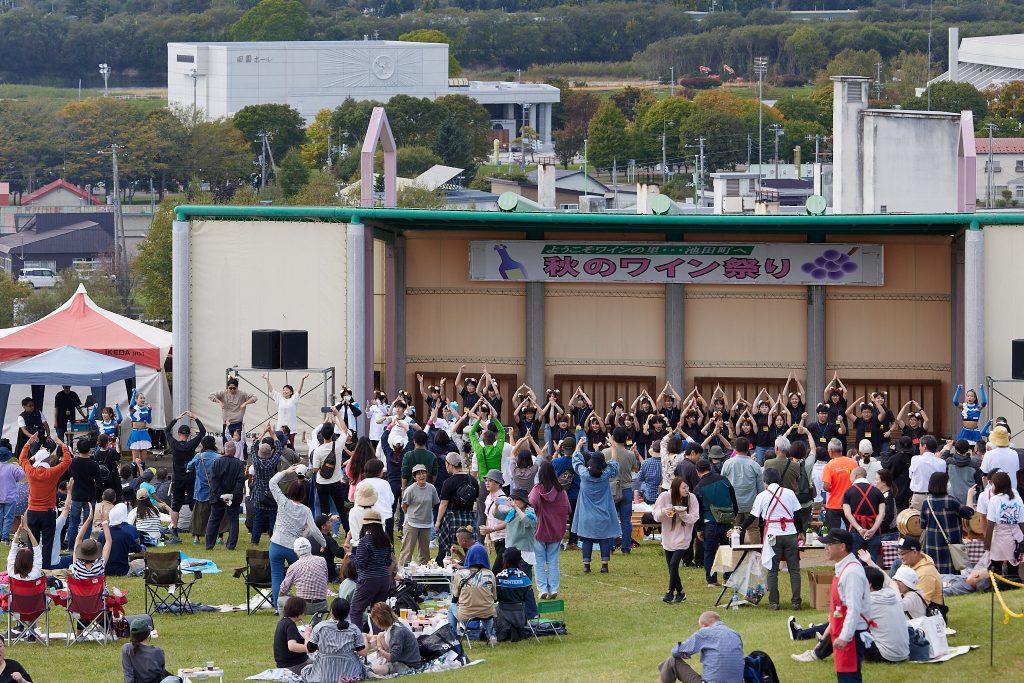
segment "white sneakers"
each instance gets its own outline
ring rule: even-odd
[[[795,661],[805,663],[809,663],[819,661],[813,649],[812,649],[804,652],[805,653],[791,655],[791,659]]]

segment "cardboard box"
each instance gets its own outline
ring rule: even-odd
[[[835,575],[834,570],[825,570],[816,569],[812,570],[807,570],[809,599],[810,608],[820,610],[827,611],[829,607],[831,588],[832,581]]]

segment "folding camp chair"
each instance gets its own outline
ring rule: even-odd
[[[539,643],[538,629],[545,626],[550,625],[551,631],[560,642],[562,638],[554,624],[554,619],[550,617],[545,617],[542,615],[550,615],[557,614],[561,616],[561,621],[565,623],[565,603],[563,599],[555,600],[538,601],[537,605],[538,617],[535,619],[527,621],[527,627],[535,638]]]
[[[67,582],[69,597],[67,605],[68,627],[67,645],[95,640],[94,635],[98,633],[100,642],[104,644],[115,639],[109,628],[110,619],[105,600],[105,581],[103,577],[96,577],[80,580],[68,575]]]
[[[235,570],[236,578],[240,577],[244,579],[246,590],[246,604],[248,614],[253,614],[264,606],[273,610],[272,589],[269,555],[269,551],[254,549],[246,549],[246,566]],[[256,604],[252,603],[254,595],[258,598]]]
[[[184,581],[180,569],[180,554],[176,552],[158,553],[147,551],[145,558],[145,568],[144,575],[146,592],[145,599],[146,614],[151,614],[162,608],[166,611],[179,614],[193,613],[190,600],[190,593],[196,582],[203,577],[201,572],[191,572],[193,576],[190,581]]]
[[[49,605],[46,593],[46,578],[41,577],[31,581],[18,580],[11,577],[7,629],[7,644],[10,646],[22,641],[27,642],[31,636],[45,645],[49,645]],[[40,632],[40,620],[44,621]]]

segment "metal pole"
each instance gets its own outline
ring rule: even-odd
[[[667,175],[667,165],[666,142],[666,131],[665,122],[663,119],[662,149],[662,179],[663,185],[666,181]]]
[[[881,79],[881,73],[882,63],[876,63],[876,100],[881,100],[881,90],[882,86]]]
[[[699,170],[698,179],[701,190],[703,185],[703,175],[705,171],[704,145],[705,139],[702,135],[698,140],[699,144]],[[702,198],[702,191],[700,195]]]
[[[751,135],[747,134],[747,155],[746,160],[747,170],[749,171],[751,157],[752,139]]]
[[[671,75],[670,88],[670,96],[674,96],[674,87],[675,83],[674,74],[674,66],[670,68]]]
[[[265,189],[266,183],[266,168],[267,146],[266,133],[262,131],[259,135],[262,142],[260,159],[261,167],[261,173],[260,188],[261,192]]]
[[[332,133],[328,132],[327,151],[327,167],[330,168],[332,167],[332,159],[331,138],[331,134]]]
[[[584,197],[589,196],[589,176],[588,153],[588,139],[584,139]]]
[[[995,203],[993,193],[993,166],[994,162],[993,157],[993,132],[996,124],[989,123],[985,126],[988,130],[988,143],[989,145],[987,167],[987,181],[986,208],[993,208]]]
[[[115,207],[115,234],[117,241],[115,248],[115,272],[118,278],[118,285],[123,294],[127,294],[127,270],[125,261],[126,257],[122,207],[120,198],[119,171],[117,159],[118,144],[111,144],[113,184]]]
[[[927,67],[926,84],[927,110],[931,111],[930,79],[931,56],[932,50],[931,46],[932,40],[933,1],[930,0],[929,5],[929,25],[927,51]]]
[[[759,175],[762,174],[762,167],[763,160],[762,156],[763,140],[763,77],[767,69],[768,57],[757,57],[754,61],[755,70],[758,76],[758,140],[759,142],[758,153]]]
[[[994,635],[995,613],[995,589],[996,591],[995,581],[993,580],[993,586],[991,591],[990,626],[990,667],[994,665]]]

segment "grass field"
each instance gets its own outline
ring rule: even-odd
[[[497,681],[510,677],[521,680],[647,683],[657,680],[657,664],[665,658],[673,645],[695,631],[698,614],[712,606],[718,592],[705,587],[702,570],[685,568],[683,580],[689,599],[681,605],[667,605],[660,601],[666,585],[663,554],[659,544],[647,542],[629,557],[613,555],[610,574],[582,574],[579,552],[562,553],[562,589],[559,596],[566,598],[569,633],[560,644],[553,639],[475,648],[470,655],[487,661],[468,670],[430,675],[430,681]],[[266,610],[256,615],[204,613],[184,617],[157,615],[155,621],[160,636],[152,642],[166,650],[169,670],[212,662],[224,667],[227,681],[239,681],[273,665],[272,640],[277,618]],[[922,680],[964,681],[988,674],[990,595],[951,598],[951,626],[959,632],[949,640],[953,645],[976,644],[981,648],[947,663],[931,665],[865,665],[865,680],[880,683]],[[37,681],[121,682],[119,652],[121,643],[103,646],[92,643],[68,648],[58,641],[47,648],[37,644],[19,644],[7,650],[7,657],[20,661]],[[764,600],[761,607],[722,612],[726,622],[742,634],[746,651],[761,649],[773,656],[783,682],[823,683],[836,680],[831,661],[808,664],[794,663],[789,656],[810,646],[809,641],[791,643],[785,625],[786,611],[769,612]],[[232,578],[231,569],[244,563],[244,549],[250,545],[245,535],[234,553],[220,547],[209,553],[187,543],[179,547],[188,555],[213,559],[224,572],[202,578],[192,594],[194,600],[209,604],[244,602],[242,581]],[[1022,620],[1003,625],[1000,611],[996,621],[996,657],[999,672],[1020,670],[1024,663]],[[111,583],[129,592],[128,615],[143,612],[143,580],[116,578]],[[64,631],[65,611],[57,607],[51,614],[51,630]],[[800,623],[824,620],[825,613],[805,609],[797,614]],[[1006,594],[1010,608],[1019,611],[1024,607],[1024,596],[1019,591]],[[782,577],[782,604],[788,603],[788,581]]]

